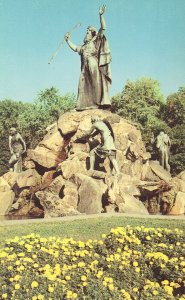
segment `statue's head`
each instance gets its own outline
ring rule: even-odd
[[[84,39],[84,43],[86,43],[90,41],[93,37],[97,35],[97,31],[95,27],[91,26],[88,26],[85,38]]]
[[[160,132],[160,135],[163,135],[164,133],[164,131],[162,129]]]
[[[15,135],[17,133],[17,129],[15,127],[11,127],[10,130],[10,135]]]
[[[91,119],[92,124],[101,120],[100,117],[95,115],[96,116],[92,116]]]

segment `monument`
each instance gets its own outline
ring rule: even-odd
[[[9,166],[10,170],[11,171],[19,173],[22,172],[22,155],[26,150],[26,146],[25,142],[20,134],[18,133],[16,128],[12,127],[11,129],[10,127],[9,143],[9,147],[11,155],[9,162]]]
[[[171,210],[175,202],[180,206],[176,208],[175,214],[181,214],[184,209],[185,186],[182,178],[173,178],[164,169],[170,170],[169,161],[170,138],[162,131],[157,138],[157,147],[159,151],[161,167],[156,161],[150,161],[150,155],[146,150],[140,131],[135,124],[106,109],[99,109],[110,107],[111,103],[108,93],[108,89],[111,82],[110,69],[111,56],[107,40],[104,34],[105,28],[105,21],[103,16],[105,12],[105,5],[99,8],[100,21],[100,28],[98,32],[93,26],[88,27],[83,45],[79,47],[71,42],[69,33],[65,34],[65,39],[70,48],[81,56],[81,71],[78,90],[77,109],[62,114],[57,121],[48,128],[46,135],[36,148],[27,150],[25,169],[22,173],[22,156],[26,149],[25,142],[15,128],[11,128],[9,141],[11,156],[9,163],[12,171],[21,173],[17,174],[9,172],[0,177],[0,186],[2,203],[6,199],[6,209],[1,213],[6,214],[30,216],[43,216],[47,218],[71,215],[76,215],[81,213],[90,214],[105,212],[117,212],[134,213],[146,215],[153,212],[151,203],[157,203],[160,212],[159,200],[168,203]],[[96,164],[99,159],[109,158],[104,160],[102,168]],[[88,164],[90,160],[90,169]]]
[[[82,46],[78,46],[73,43],[70,38],[70,33],[66,33],[65,39],[70,48],[81,56],[81,72],[79,81],[77,103],[77,110],[81,110],[95,108],[100,108],[109,107],[111,103],[108,93],[109,87],[111,83],[111,74],[110,69],[111,55],[109,47],[108,42],[104,34],[105,28],[105,21],[103,15],[105,11],[105,6],[101,6],[99,10],[100,22],[100,28],[98,32],[93,26],[89,26]]]

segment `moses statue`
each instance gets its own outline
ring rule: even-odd
[[[98,32],[93,26],[89,26],[85,35],[84,42],[82,46],[78,46],[72,43],[70,37],[70,33],[66,33],[65,39],[70,48],[81,56],[81,71],[78,90],[77,105],[77,110],[81,110],[95,108],[105,108],[110,107],[111,104],[108,92],[111,81],[111,74],[110,69],[111,55],[109,47],[108,42],[104,34],[105,28],[105,21],[103,15],[105,11],[105,6],[101,6],[99,10],[100,22],[100,28]]]

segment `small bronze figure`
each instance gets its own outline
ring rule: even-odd
[[[17,131],[16,128],[12,127],[11,129],[10,127],[9,143],[9,147],[11,155],[11,157],[9,161],[9,165],[10,171],[16,172],[18,173],[22,172],[22,155],[26,150],[26,146],[25,142],[22,137]]]
[[[161,131],[157,137],[156,142],[156,146],[158,150],[159,160],[160,165],[169,172],[170,172],[169,157],[170,152],[170,148],[171,142],[169,136],[163,131]]]

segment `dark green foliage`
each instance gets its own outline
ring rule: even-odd
[[[163,97],[160,91],[159,87],[159,83],[155,80],[148,78],[142,78],[133,82],[128,80],[122,92],[114,97],[113,98],[113,110],[122,116],[131,120],[139,123],[143,127],[155,127],[158,122],[158,118],[160,114],[160,109],[163,102]]]
[[[174,93],[167,97],[167,101],[164,112],[163,111],[164,117],[164,119],[170,127],[173,127],[178,125],[185,124],[185,87],[180,87],[177,93]]]
[[[185,169],[185,87],[180,87],[177,93],[174,93],[167,98],[167,102],[165,107],[163,110],[163,117],[165,121],[171,128],[172,145],[171,148],[171,163],[172,172],[173,174],[177,174],[181,171]]]

